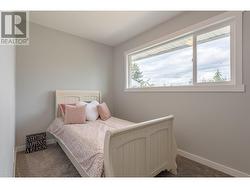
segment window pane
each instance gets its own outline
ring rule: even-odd
[[[187,85],[191,85],[193,76],[192,69],[193,65],[192,63],[193,49],[192,45],[193,41],[193,36],[189,36],[163,44],[157,46],[140,52],[129,56],[129,88],[148,87],[176,86]]]
[[[231,80],[230,73],[230,26],[228,26],[223,28],[197,36],[197,82],[201,83],[202,82],[218,82],[229,81]]]

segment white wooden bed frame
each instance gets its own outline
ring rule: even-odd
[[[136,123],[128,127],[122,129],[111,131],[107,131],[105,138],[104,149],[104,169],[105,177],[136,177],[140,176],[145,177],[151,177],[155,176],[165,169],[175,174],[177,173],[177,167],[175,158],[177,151],[173,130],[173,114],[165,117],[160,118],[140,123]],[[58,104],[68,104],[80,101],[87,101],[96,100],[101,102],[101,96],[100,91],[86,91],[64,90],[56,90],[56,117],[58,113]],[[76,168],[82,177],[88,177],[77,161],[72,153],[62,141],[58,138],[56,139],[58,143]]]

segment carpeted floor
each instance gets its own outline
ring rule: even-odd
[[[59,145],[55,144],[51,144],[53,145],[49,145],[48,149],[28,154],[25,154],[25,152],[21,152],[17,153],[16,160],[16,177],[79,177],[80,175],[62,150]],[[203,165],[183,157],[179,156],[177,158],[178,172],[177,177],[228,177],[229,175],[223,173]],[[166,171],[164,171],[157,176],[160,177],[176,177],[176,176]]]

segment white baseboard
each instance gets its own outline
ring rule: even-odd
[[[194,154],[192,154],[183,150],[179,149],[178,150],[178,154],[189,159],[197,162],[212,168],[225,173],[232,176],[237,177],[249,177],[250,175],[246,173],[240,171],[226,166],[212,161],[207,159]]]
[[[20,145],[22,146],[17,146],[15,150],[15,152],[25,151],[26,147],[25,145]],[[48,145],[56,143],[56,140],[54,139],[48,139],[47,142]]]

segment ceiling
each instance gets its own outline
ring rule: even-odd
[[[156,26],[157,25],[166,21],[181,13],[176,11],[83,11],[79,12],[61,11],[42,11],[40,12],[30,12],[30,21],[38,24],[59,30],[65,32],[111,46],[115,46],[139,34]]]

